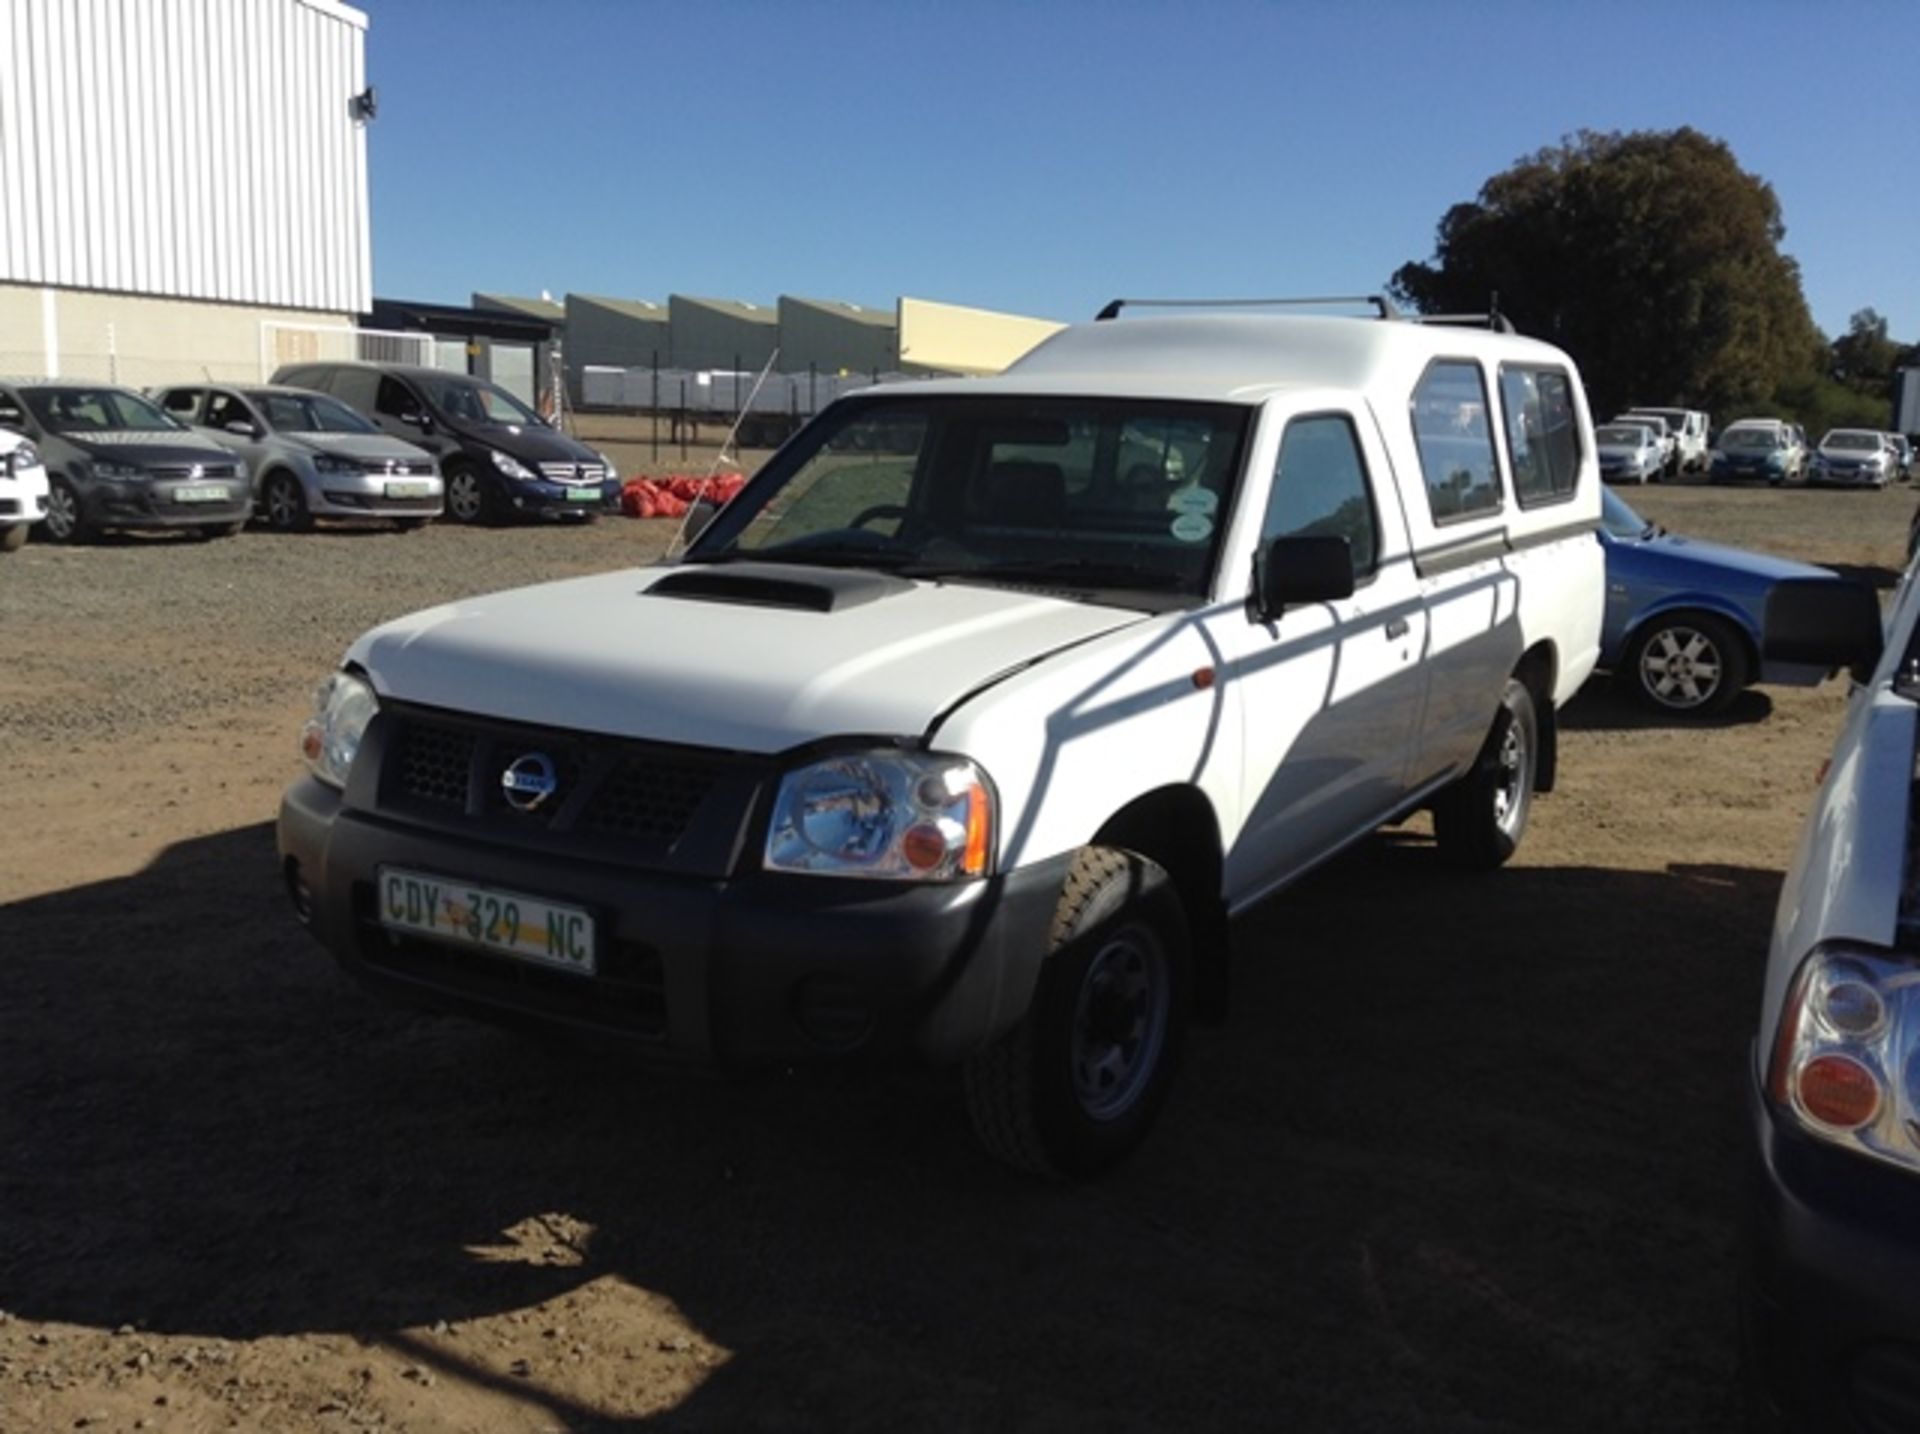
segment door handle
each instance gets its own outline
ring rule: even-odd
[[[1385,628],[1385,635],[1388,640],[1397,640],[1406,636],[1409,631],[1409,624],[1405,618],[1395,618],[1388,623]]]

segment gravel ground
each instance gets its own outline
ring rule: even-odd
[[[1779,875],[1841,712],[1838,686],[1750,692],[1711,730],[1659,724],[1598,685],[1568,709],[1561,778],[1509,869],[1470,880],[1440,870],[1419,825],[1388,835],[1264,906],[1235,929],[1236,1018],[1199,1038],[1160,1132],[1126,1169],[1088,1189],[1034,1185],[976,1155],[953,1080],[939,1076],[781,1078],[735,1083],[657,1074],[486,1027],[389,1011],[345,984],[287,915],[273,872],[271,818],[312,684],[370,622],[456,595],[650,560],[670,525],[607,521],[593,527],[134,541],[69,551],[32,544],[0,567],[0,971],[0,1429],[217,1429],[978,1428],[1681,1431],[1733,1429],[1732,1278],[1742,1067]],[[1626,496],[1668,525],[1893,578],[1913,496],[1659,487]]]

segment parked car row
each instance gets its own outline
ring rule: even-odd
[[[396,365],[340,363],[287,366],[268,385],[187,384],[142,395],[118,386],[66,381],[0,383],[0,428],[9,438],[0,465],[0,551],[17,549],[33,522],[54,542],[78,542],[108,530],[183,529],[211,538],[236,533],[256,514],[281,531],[307,530],[316,521],[390,521],[411,529],[443,514],[465,524],[539,517],[582,522],[618,507],[620,482],[614,461],[554,429],[503,389],[465,374]]]

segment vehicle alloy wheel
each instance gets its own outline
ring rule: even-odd
[[[263,497],[263,505],[269,527],[280,532],[300,532],[311,528],[312,524],[303,486],[293,474],[284,470],[277,470],[268,476]]]
[[[1723,709],[1746,683],[1746,654],[1738,637],[1724,620],[1702,614],[1655,620],[1636,642],[1631,662],[1637,691],[1653,709],[1675,715],[1706,716]]]
[[[41,527],[46,537],[55,542],[72,543],[84,541],[90,534],[77,493],[65,478],[56,476],[50,479],[47,511]]]
[[[1146,1137],[1170,1086],[1184,1036],[1190,992],[1189,932],[1183,908],[1167,872],[1146,857],[1112,848],[1088,847],[1077,853],[1064,883],[1052,923],[1051,942],[1028,1012],[1010,1032],[966,1060],[963,1070],[969,1113],[977,1136],[993,1155],[1020,1169],[1057,1177],[1088,1177],[1120,1161]]]
[[[490,517],[490,499],[483,478],[470,467],[461,466],[449,471],[445,478],[445,513],[460,524],[473,525],[483,523]]]

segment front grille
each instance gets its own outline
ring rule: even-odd
[[[542,475],[551,481],[571,484],[600,483],[606,474],[601,464],[543,463],[539,465]]]
[[[196,465],[178,464],[155,465],[148,470],[152,477],[163,479],[230,479],[238,476],[238,470],[233,463],[208,463]]]
[[[379,805],[382,812],[502,844],[621,862],[638,867],[719,876],[727,873],[739,849],[741,831],[769,769],[760,758],[442,713],[394,704],[387,708],[379,725]],[[530,789],[511,800],[502,775],[518,762],[523,776],[541,777],[551,769],[554,790],[536,800]]]

